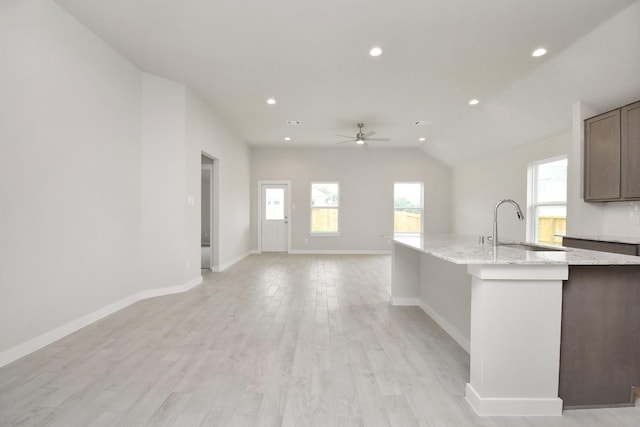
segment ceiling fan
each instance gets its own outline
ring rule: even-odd
[[[337,136],[347,138],[351,138],[345,141],[339,142],[336,144],[342,144],[350,142],[355,142],[359,145],[362,145],[369,141],[390,141],[390,138],[370,138],[377,133],[372,131],[363,134],[363,129],[364,123],[357,123],[358,131],[354,139],[350,136],[342,135],[335,135]]]

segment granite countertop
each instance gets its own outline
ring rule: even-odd
[[[569,234],[567,235],[559,235],[559,237],[564,237],[581,240],[600,241],[605,242],[609,242],[629,244],[636,244],[640,245],[640,237],[623,236],[601,235],[573,235]]]
[[[563,247],[550,247],[563,249],[560,251],[532,251],[501,245],[495,251],[490,242],[485,241],[484,245],[479,244],[479,235],[439,235],[433,236],[396,234],[391,237],[387,237],[395,242],[441,259],[457,264],[530,264],[591,265],[640,265],[640,257],[605,252]]]

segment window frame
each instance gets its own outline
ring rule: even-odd
[[[341,198],[340,181],[314,181],[310,183],[310,216],[309,235],[316,237],[340,237],[340,214]],[[314,209],[335,209],[337,213],[337,230],[335,231],[324,232],[314,231],[313,228],[313,215]],[[321,184],[329,184],[336,185],[338,194],[337,201],[337,206],[320,206],[314,207],[313,202],[313,189],[314,185],[319,185]]]
[[[425,219],[424,214],[425,211],[424,206],[424,181],[394,181],[393,186],[393,221],[392,228],[394,234],[407,235],[418,235],[424,233],[424,223]],[[420,232],[402,231],[396,231],[395,226],[395,215],[396,209],[395,202],[395,188],[396,184],[419,184],[420,186],[420,226]],[[417,208],[411,208],[414,209],[419,209]]]
[[[538,207],[564,207],[566,214],[568,193],[563,201],[559,200],[542,202],[537,201],[538,187],[537,189],[538,167],[544,164],[551,163],[563,160],[567,160],[567,186],[568,184],[568,155],[565,154],[535,161],[528,164],[528,169],[527,204],[526,239],[530,242],[538,243],[538,217],[536,214]]]

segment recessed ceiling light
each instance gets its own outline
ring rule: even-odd
[[[468,104],[471,105],[475,105],[479,104],[479,100],[477,99],[474,99],[470,100]]]
[[[418,139],[421,143],[422,142],[426,141],[426,138],[425,137],[421,137]]]
[[[539,48],[535,50],[534,50],[531,55],[534,57],[540,57],[546,54],[547,52],[548,51],[544,48]]]
[[[284,137],[284,140],[287,141],[291,141],[291,138],[289,137]]]
[[[266,102],[271,105],[276,104],[276,100],[273,98],[268,98]]]
[[[379,47],[374,47],[369,51],[370,56],[376,57],[381,55],[382,53],[382,49]]]

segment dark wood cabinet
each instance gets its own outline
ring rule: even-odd
[[[570,238],[572,237],[563,237],[562,245],[568,247],[592,250],[615,253],[639,256],[637,244],[596,240]]]
[[[640,199],[640,102],[636,102],[621,109],[621,197],[627,199]]]
[[[620,189],[621,152],[620,133],[620,110],[616,110],[594,117],[585,121],[585,149],[584,153],[585,159],[585,200],[594,201],[602,201],[619,199],[621,194]]]
[[[608,201],[640,200],[640,101],[626,106],[585,120],[584,175],[584,199],[591,202]]]

